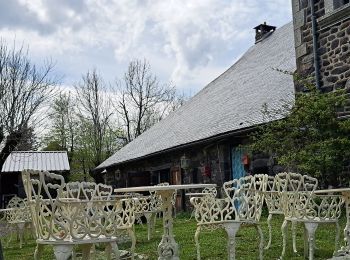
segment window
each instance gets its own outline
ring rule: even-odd
[[[350,0],[324,0],[325,8],[326,15],[327,13],[331,13],[336,10],[342,8],[344,6],[350,6]]]
[[[336,9],[337,9],[345,5],[349,4],[350,0],[333,0],[333,8]]]

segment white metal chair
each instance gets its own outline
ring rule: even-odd
[[[201,259],[200,254],[199,235],[202,229],[207,229],[212,230],[218,228],[223,228],[226,230],[228,237],[228,259],[235,259],[235,240],[236,234],[242,224],[255,226],[260,236],[259,251],[259,258],[263,259],[263,244],[264,246],[263,234],[259,225],[264,198],[264,189],[266,189],[266,181],[267,175],[257,175],[255,176],[247,176],[224,183],[223,187],[226,194],[226,197],[222,199],[218,199],[212,196],[192,197],[190,200],[195,209],[195,217],[197,221],[197,229],[195,235],[195,240],[197,251],[197,260]]]
[[[37,238],[37,245],[34,256],[35,259],[39,259],[44,245],[53,245],[55,255],[58,260],[66,260],[72,255],[73,245],[79,245],[82,249],[82,259],[90,259],[90,249],[93,243],[106,243],[106,258],[110,260],[112,251],[114,252],[117,259],[119,259],[119,251],[116,243],[117,239],[115,236],[118,220],[125,221],[125,214],[132,221],[133,204],[131,200],[124,200],[118,205],[115,201],[88,199],[74,198],[63,198],[65,184],[63,176],[47,172],[27,170],[22,172],[23,182],[32,216]]]
[[[338,247],[339,235],[339,226],[338,222],[341,212],[341,208],[343,201],[340,195],[318,195],[314,194],[318,184],[317,179],[309,176],[295,173],[281,173],[276,176],[279,188],[279,191],[282,197],[283,212],[285,217],[282,225],[283,247],[281,258],[283,258],[285,254],[286,244],[286,233],[288,221],[304,223],[304,236],[304,256],[312,260],[314,259],[315,239],[315,233],[319,224],[326,223],[334,223],[336,226],[335,251]]]
[[[209,188],[205,188],[199,193],[186,193],[186,195],[191,197],[206,196],[210,196],[214,198],[217,196],[217,189],[215,187],[211,187]],[[195,209],[194,207],[191,213],[190,219],[195,216]]]
[[[27,203],[26,199],[19,198],[18,196],[14,196],[9,202],[6,208],[7,209],[5,218],[7,223],[11,226],[12,226],[11,230],[16,230],[16,232],[19,238],[20,242],[20,248],[22,248],[22,246],[24,238],[25,229],[28,228],[32,229],[32,221],[29,209],[27,205]],[[7,241],[6,245],[9,246],[10,243],[15,232],[11,232],[10,238]]]
[[[96,201],[100,201],[104,206],[103,201],[106,205],[102,208],[98,210],[92,207],[95,203],[90,205],[89,212],[92,217],[96,215],[96,220],[100,220],[102,225],[106,226],[106,232],[118,238],[121,236],[121,232],[126,232],[131,240],[131,246],[130,250],[132,259],[134,259],[136,240],[134,229],[135,215],[135,200],[131,198],[127,199],[127,198],[122,199],[112,196],[113,189],[112,186],[99,183],[99,184],[91,182],[70,182],[65,184],[63,194],[66,198],[71,199]],[[105,219],[105,216],[101,216],[99,210],[108,211],[108,216],[113,217],[109,219]]]
[[[268,216],[267,221],[269,233],[269,237],[268,242],[265,248],[265,250],[269,249],[271,245],[272,239],[272,227],[271,222],[273,215],[284,215],[283,209],[282,196],[279,190],[277,178],[273,176],[268,176],[267,178],[267,182],[265,196],[265,201],[268,211]],[[293,246],[293,250],[296,254],[297,251],[296,246],[296,224],[293,220],[292,225],[292,232]]]

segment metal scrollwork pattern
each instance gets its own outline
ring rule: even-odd
[[[339,195],[327,194],[323,195],[315,194],[318,184],[318,180],[310,176],[298,174],[299,173],[281,173],[276,176],[278,188],[282,201],[282,207],[285,219],[282,225],[283,244],[282,257],[285,256],[287,221],[304,223],[307,232],[308,254],[309,259],[313,259],[315,246],[315,234],[318,224],[323,223],[335,223],[336,225],[337,232],[335,240],[336,250],[338,246],[339,234],[339,226],[338,222],[341,212],[341,207],[343,203],[343,198]],[[295,252],[296,250],[295,242],[293,238],[293,248]]]
[[[263,241],[263,237],[261,229],[259,225],[264,198],[264,194],[266,190],[267,180],[267,175],[256,175],[254,176],[247,176],[227,182],[225,182],[223,186],[225,194],[225,198],[216,198],[216,192],[208,193],[208,195],[199,197],[192,197],[190,201],[195,210],[195,218],[197,222],[197,230],[195,235],[195,239],[197,251],[197,259],[200,259],[199,233],[203,229],[213,230],[219,228],[224,228],[228,235],[228,259],[235,259],[235,237],[240,225],[245,223],[254,224],[258,231],[260,237],[259,252],[259,258],[262,259]]]
[[[133,226],[135,219],[134,211],[135,207],[135,200],[131,198],[121,199],[111,199],[112,187],[106,185],[86,182],[79,182],[65,183],[63,177],[59,175],[47,172],[33,171],[24,171],[22,174],[23,181],[29,204],[37,236],[37,243],[58,245],[71,244],[84,244],[87,249],[89,244],[100,242],[111,243],[107,248],[112,248],[117,256],[119,255],[116,245],[116,236],[120,230],[128,230],[132,240],[132,253],[135,247],[135,236],[133,232]]]

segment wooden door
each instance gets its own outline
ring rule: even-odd
[[[182,184],[181,169],[179,166],[174,166],[176,167],[172,167],[170,173],[171,171],[171,182],[170,184],[174,185],[178,185]],[[180,210],[182,207],[182,193],[179,191],[178,190],[176,197],[175,208],[176,206],[176,211]]]

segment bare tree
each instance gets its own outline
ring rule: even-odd
[[[51,75],[53,64],[47,61],[44,66],[39,68],[30,61],[27,50],[22,47],[18,48],[8,48],[5,42],[0,40],[0,170],[8,155],[17,147],[24,135],[26,131],[38,123],[39,113],[37,113],[51,96],[54,90],[53,86],[57,83]]]
[[[84,75],[81,83],[77,84],[76,89],[77,107],[80,124],[79,126],[82,133],[81,139],[84,140],[84,149],[91,148],[92,158],[92,168],[97,166],[110,155],[111,151],[109,150],[111,146],[111,142],[115,142],[116,137],[114,138],[110,138],[112,116],[111,102],[108,91],[102,79],[95,70]]]
[[[115,107],[123,122],[126,135],[125,140],[129,142],[141,134],[168,114],[172,104],[176,97],[175,87],[170,84],[161,84],[155,75],[151,71],[151,67],[147,61],[135,60],[130,62],[130,63],[122,81],[117,81],[117,99]]]

